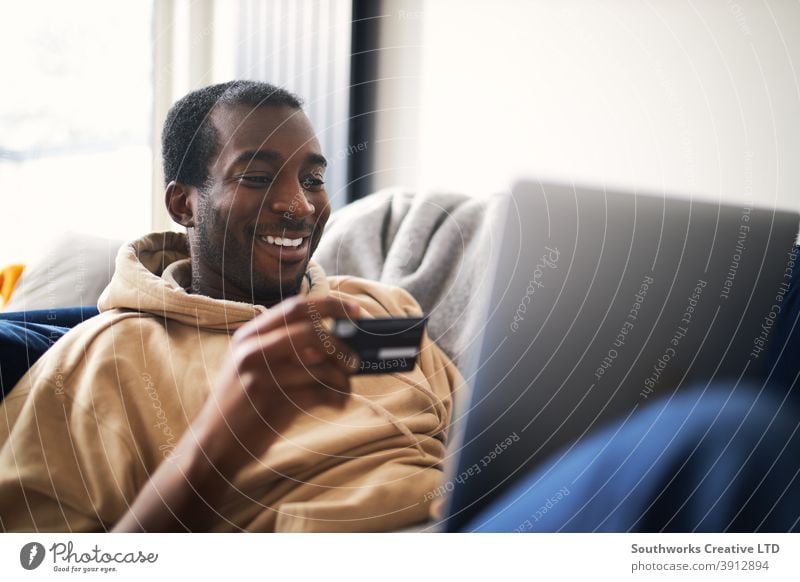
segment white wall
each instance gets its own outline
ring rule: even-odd
[[[707,0],[501,1],[439,0],[425,3],[421,17],[423,53],[421,84],[418,172],[406,179],[421,186],[480,193],[502,190],[520,174],[599,184],[756,200],[800,209],[800,3],[791,1]]]
[[[381,47],[378,52],[376,97],[379,113],[375,119],[375,138],[373,144],[369,144],[374,150],[375,173],[373,177],[374,189],[378,189],[399,184],[413,187],[416,177],[419,150],[421,85],[422,61],[424,46],[422,42],[422,17],[425,2],[421,0],[380,0],[381,6],[378,31]]]

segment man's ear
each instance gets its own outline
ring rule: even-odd
[[[179,224],[188,228],[195,226],[196,199],[197,189],[194,187],[180,182],[172,181],[167,185],[165,193],[165,202],[167,210],[172,219]]]

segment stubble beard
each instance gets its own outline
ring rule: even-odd
[[[255,304],[273,304],[298,294],[308,266],[308,257],[296,279],[290,280],[282,277],[280,272],[274,273],[274,278],[253,267],[255,240],[244,244],[233,236],[217,239],[214,235],[221,232],[228,234],[224,218],[219,216],[206,195],[200,195],[198,207],[198,219],[190,233],[191,247],[199,252],[192,252],[193,293],[201,292],[202,281],[193,274],[199,272],[197,263],[202,256],[202,262],[214,269],[222,278],[223,292],[227,296],[226,284],[230,284],[238,291],[249,294],[250,301]]]

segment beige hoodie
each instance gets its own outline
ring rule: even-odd
[[[228,350],[233,331],[267,309],[258,306],[188,294],[191,272],[184,234],[155,232],[120,249],[113,280],[99,300],[101,314],[76,327],[56,343],[26,374],[0,406],[0,530],[86,531],[110,529],[126,511],[157,466],[169,456],[186,428],[202,407]],[[411,373],[353,377],[353,396],[342,411],[323,405],[300,417],[262,457],[246,466],[233,480],[214,531],[376,531],[396,529],[428,518],[428,493],[440,485],[452,394],[462,380],[455,367],[434,343],[425,337],[417,367]],[[359,303],[366,316],[410,315],[420,313],[416,301],[404,290],[356,278],[328,277],[312,261],[300,294],[347,297]]]

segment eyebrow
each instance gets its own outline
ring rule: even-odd
[[[283,161],[283,156],[275,150],[248,150],[239,154],[234,161],[235,164],[242,163],[250,163],[254,161],[266,161],[268,162]],[[328,163],[325,157],[318,153],[309,153],[306,157],[306,163],[313,165],[319,165],[327,167]]]

